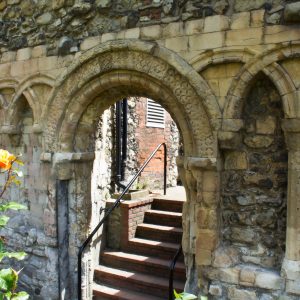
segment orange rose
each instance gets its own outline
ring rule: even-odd
[[[1,149],[0,150],[0,169],[7,170],[11,168],[12,162],[16,160],[16,157],[12,154],[5,150]]]

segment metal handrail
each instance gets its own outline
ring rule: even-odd
[[[132,179],[118,198],[115,202],[113,206],[109,209],[102,219],[84,242],[79,249],[78,256],[78,286],[77,284],[78,290],[78,300],[82,300],[82,292],[81,288],[82,282],[82,255],[85,249],[90,243],[95,235],[99,229],[107,219],[108,217],[112,212],[112,211],[120,205],[122,198],[125,194],[130,188],[134,182],[142,172],[144,169],[155,155],[162,145],[164,148],[164,195],[166,195],[166,189],[167,167],[167,148],[165,143],[160,143],[155,149],[141,167],[136,174]]]
[[[174,276],[174,272],[175,266],[179,257],[182,253],[182,244],[181,244],[175,255],[172,260],[169,269],[170,270],[169,277],[169,300],[174,300],[174,290],[173,286]]]

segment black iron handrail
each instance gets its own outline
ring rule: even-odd
[[[169,269],[170,270],[169,277],[169,300],[174,300],[174,290],[173,286],[174,276],[174,272],[175,266],[179,257],[182,253],[182,245],[180,245],[180,246],[172,260]]]
[[[115,202],[113,206],[109,209],[102,219],[84,242],[79,249],[78,256],[78,286],[77,284],[78,292],[78,300],[82,300],[82,292],[81,288],[82,282],[82,255],[85,249],[90,243],[95,235],[99,229],[107,219],[108,217],[112,212],[112,211],[120,205],[122,198],[125,194],[130,188],[134,182],[142,172],[160,148],[162,145],[164,148],[164,195],[166,195],[166,190],[167,168],[167,148],[165,143],[160,143],[155,149],[141,167],[136,174],[128,184],[124,190]]]

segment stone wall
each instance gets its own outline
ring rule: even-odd
[[[167,109],[178,126],[182,137],[184,153],[177,161],[188,198],[184,208],[183,224],[184,230],[183,245],[188,273],[186,289],[219,299],[226,297],[242,299],[299,299],[300,223],[299,207],[300,145],[299,74],[300,60],[298,13],[299,1],[229,1],[192,1],[183,2],[182,10],[175,10],[175,19],[167,17],[168,12],[154,13],[153,6],[137,10],[150,18],[139,19],[130,29],[125,25],[107,28],[92,34],[88,31],[104,20],[95,6],[105,2],[76,2],[52,1],[57,5],[67,5],[47,12],[48,2],[40,1],[29,7],[20,9],[31,1],[0,1],[2,7],[0,77],[0,145],[15,153],[24,153],[24,190],[11,189],[11,198],[28,205],[29,210],[7,230],[8,243],[24,249],[30,254],[20,279],[34,299],[58,299],[58,269],[65,265],[57,264],[63,251],[70,280],[68,290],[76,294],[76,257],[79,246],[93,227],[98,217],[92,208],[95,200],[91,185],[94,159],[97,125],[103,112],[118,99],[132,95],[143,96],[154,99]],[[107,9],[112,15],[107,24],[131,19],[129,8],[126,15],[113,15],[114,9]],[[69,222],[62,233],[68,237],[68,245],[62,249],[59,243],[64,236],[56,236],[65,222]],[[85,289],[90,283],[87,275],[92,267],[86,259],[84,267]],[[69,212],[64,219],[58,213],[57,203]],[[225,4],[224,15],[217,15],[217,7],[221,2]],[[48,17],[53,23],[36,25],[40,15],[43,23]],[[52,30],[58,19],[57,14],[62,14],[61,25]],[[60,194],[62,186],[68,188],[62,200]],[[167,2],[157,4],[156,11],[165,7]],[[69,36],[75,43],[65,39],[59,42],[63,35]],[[252,242],[251,237],[257,238],[259,247]],[[212,7],[214,15],[205,17]],[[279,95],[283,114],[277,104]],[[287,178],[287,196],[283,194]],[[112,1],[111,6],[115,8],[118,1]],[[286,149],[288,153],[288,167],[286,163]],[[287,205],[285,226],[285,198]],[[265,147],[255,148],[261,142]],[[91,10],[84,13],[84,6]],[[267,130],[274,127],[274,134]],[[240,190],[233,189],[240,183]],[[63,222],[57,222],[58,216]]]
[[[258,9],[265,9],[267,13],[265,18],[266,24],[282,24],[299,21],[297,14],[298,4],[291,4],[298,1],[288,1],[290,6],[283,8],[286,1],[280,0],[196,0],[178,0],[97,0],[88,1],[78,0],[56,0],[52,1],[16,0],[0,0],[0,16],[1,20],[0,29],[1,42],[0,48],[12,50],[40,45],[48,45],[48,54],[53,55],[58,53],[63,54],[76,52],[82,41],[89,36],[98,36],[104,33],[115,32],[125,29],[160,24],[164,26],[168,23],[202,18],[215,15],[225,15],[229,16],[235,13],[241,13]]]

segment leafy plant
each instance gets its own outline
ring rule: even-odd
[[[183,292],[181,293],[177,293],[175,289],[174,291],[175,299],[188,300],[192,300],[197,299],[197,296],[193,295],[193,294]],[[207,300],[207,297],[205,296],[200,296],[200,300]]]
[[[22,165],[24,164],[21,161],[17,159],[17,157],[5,150],[0,149],[0,173],[6,176],[4,184],[0,192],[0,212],[6,212],[9,210],[17,210],[26,209],[26,207],[16,202],[12,202],[6,201],[3,197],[9,186],[13,184],[16,185],[20,185],[21,181],[17,178],[22,176],[22,172],[17,168],[16,169],[15,164]],[[10,268],[0,270],[0,300],[25,300],[29,299],[29,295],[25,292],[16,292],[17,284],[19,276],[19,271]],[[19,260],[23,260],[26,256],[26,252],[10,252],[5,249],[5,239],[2,237],[0,237],[0,262],[5,258],[11,258]],[[9,217],[5,215],[0,215],[0,228],[4,228],[7,224],[9,220]]]
[[[196,297],[195,295],[183,292],[179,294],[179,293],[176,292],[176,290],[174,290],[175,299],[188,300],[192,300],[197,299],[197,295]]]

